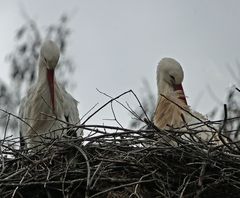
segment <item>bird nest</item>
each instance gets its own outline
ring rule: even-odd
[[[222,144],[214,146],[205,141],[199,140],[197,128],[188,130],[184,132],[177,129],[165,130],[159,130],[147,119],[145,128],[136,130],[113,126],[91,125],[86,125],[87,120],[106,106],[125,94],[125,92],[117,97],[113,98],[92,114],[80,126],[71,126],[71,130],[81,128],[85,131],[85,137],[64,137],[60,139],[52,139],[41,143],[39,149],[21,150],[15,145],[19,145],[19,138],[5,136],[0,142],[0,193],[1,197],[22,198],[40,198],[79,197],[92,198],[96,197],[121,198],[129,197],[133,198],[172,197],[239,197],[240,191],[240,150],[237,144],[222,137],[222,132],[226,129],[227,115],[221,123],[222,127],[217,132]],[[188,138],[182,138],[185,132]],[[201,124],[215,124],[209,122]]]
[[[9,137],[2,140],[1,155],[0,191],[1,197],[17,197],[21,198],[34,197],[122,197],[216,197],[239,197],[240,189],[240,152],[236,144],[223,142],[221,146],[210,146],[205,142],[188,140],[184,140],[177,136],[178,132],[174,130],[168,131],[163,131],[155,129],[139,130],[133,130],[109,126],[101,126],[85,125],[81,127],[90,132],[88,136],[83,138],[79,137],[76,138],[72,137],[53,140],[47,143],[37,151],[22,152],[14,147],[18,142],[18,139]],[[172,146],[166,142],[158,141],[165,138],[172,139],[179,144],[177,146]]]

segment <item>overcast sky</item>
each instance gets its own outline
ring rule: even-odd
[[[109,94],[115,96],[132,88],[140,98],[143,78],[148,80],[152,89],[156,95],[156,66],[160,59],[167,56],[174,58],[180,62],[185,72],[184,87],[190,106],[205,115],[214,108],[224,102],[228,88],[237,83],[228,71],[228,66],[234,67],[236,74],[240,70],[236,64],[240,59],[240,27],[239,23],[240,15],[240,1],[236,0],[164,0],[123,0],[119,1],[113,0],[70,0],[66,1],[54,0],[43,0],[39,1],[25,0],[0,0],[0,61],[1,69],[0,78],[8,81],[9,69],[4,57],[14,48],[14,37],[16,30],[24,21],[20,10],[25,10],[31,18],[35,20],[43,30],[47,25],[57,22],[62,13],[69,14],[71,19],[69,25],[72,31],[69,41],[69,55],[73,60],[77,70],[69,80],[76,84],[75,89],[68,91],[80,102],[79,109],[82,116],[94,105],[99,102],[99,106],[109,99],[98,93],[96,88]],[[93,118],[92,122],[112,124],[102,119],[112,117],[109,109]],[[124,110],[116,109],[120,121],[127,126],[131,116],[123,114]],[[209,92],[209,88],[213,90],[219,101],[213,98]],[[132,100],[127,97],[122,100]],[[133,106],[138,104],[133,102]]]

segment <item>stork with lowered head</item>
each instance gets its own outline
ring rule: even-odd
[[[171,58],[163,58],[159,63],[157,69],[157,76],[158,98],[158,103],[155,111],[154,118],[154,123],[158,128],[163,129],[177,128],[179,130],[183,131],[189,129],[195,131],[200,131],[196,134],[201,140],[206,141],[214,140],[218,144],[219,140],[215,128],[204,123],[208,120],[203,115],[193,110],[188,106],[185,94],[183,88],[182,84],[184,76],[183,70],[180,64],[175,60]]]
[[[21,146],[24,147],[25,146],[30,147],[38,145],[47,138],[57,138],[62,136],[66,131],[58,130],[63,127],[76,125],[80,123],[79,114],[77,107],[78,102],[60,85],[56,79],[55,74],[55,70],[60,56],[60,52],[59,48],[56,43],[50,40],[46,40],[42,45],[40,51],[38,62],[38,74],[37,79],[35,83],[28,91],[25,97],[21,100],[19,112],[20,117],[26,121],[24,122],[20,122],[20,128]],[[80,129],[74,133],[82,136],[82,131]]]

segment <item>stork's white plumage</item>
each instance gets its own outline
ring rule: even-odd
[[[71,124],[75,125],[80,123],[79,115],[77,107],[77,102],[57,81],[54,76],[56,67],[60,56],[60,51],[58,47],[54,42],[50,40],[46,40],[42,45],[38,61],[38,75],[36,83],[29,89],[26,96],[22,100],[20,104],[19,116],[26,121],[26,123],[20,122],[20,137],[26,137],[25,144],[29,147],[40,144],[43,140],[42,136],[53,138],[62,137],[63,131],[57,129],[61,128]],[[76,132],[81,135],[82,131]]]
[[[188,128],[203,132],[198,133],[198,137],[205,141],[208,141],[213,138],[216,142],[217,137],[215,131],[211,126],[203,124],[203,122],[208,120],[204,116],[197,112],[191,110],[187,103],[187,102],[182,85],[184,74],[183,70],[180,64],[175,60],[171,58],[163,58],[159,63],[157,69],[157,75],[158,97],[158,103],[155,111],[154,118],[154,123],[158,128],[163,129],[169,129],[170,127],[177,128],[187,131],[186,130],[185,126],[188,125]]]

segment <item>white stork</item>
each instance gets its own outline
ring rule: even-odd
[[[175,60],[171,58],[163,58],[159,63],[157,69],[157,76],[158,98],[158,103],[155,111],[154,118],[154,123],[158,128],[162,129],[177,128],[183,131],[186,130],[186,125],[188,125],[188,128],[198,131],[203,131],[196,134],[198,137],[205,141],[208,141],[213,138],[214,141],[219,141],[217,137],[216,132],[213,127],[202,123],[208,120],[201,114],[197,112],[191,110],[187,103],[187,102],[182,85],[184,74],[183,70],[180,64]]]
[[[42,141],[45,141],[43,137],[54,138],[61,137],[63,132],[62,130],[56,130],[64,127],[74,125],[80,123],[79,115],[77,107],[77,101],[59,84],[55,78],[55,69],[57,65],[60,55],[60,51],[58,47],[52,40],[47,40],[42,44],[38,61],[38,76],[36,82],[28,91],[26,96],[22,100],[20,104],[19,116],[27,122],[20,122],[20,138],[26,140],[21,144],[21,148],[23,146],[31,147],[36,145],[40,145]],[[82,135],[82,131],[78,130],[78,135]]]

